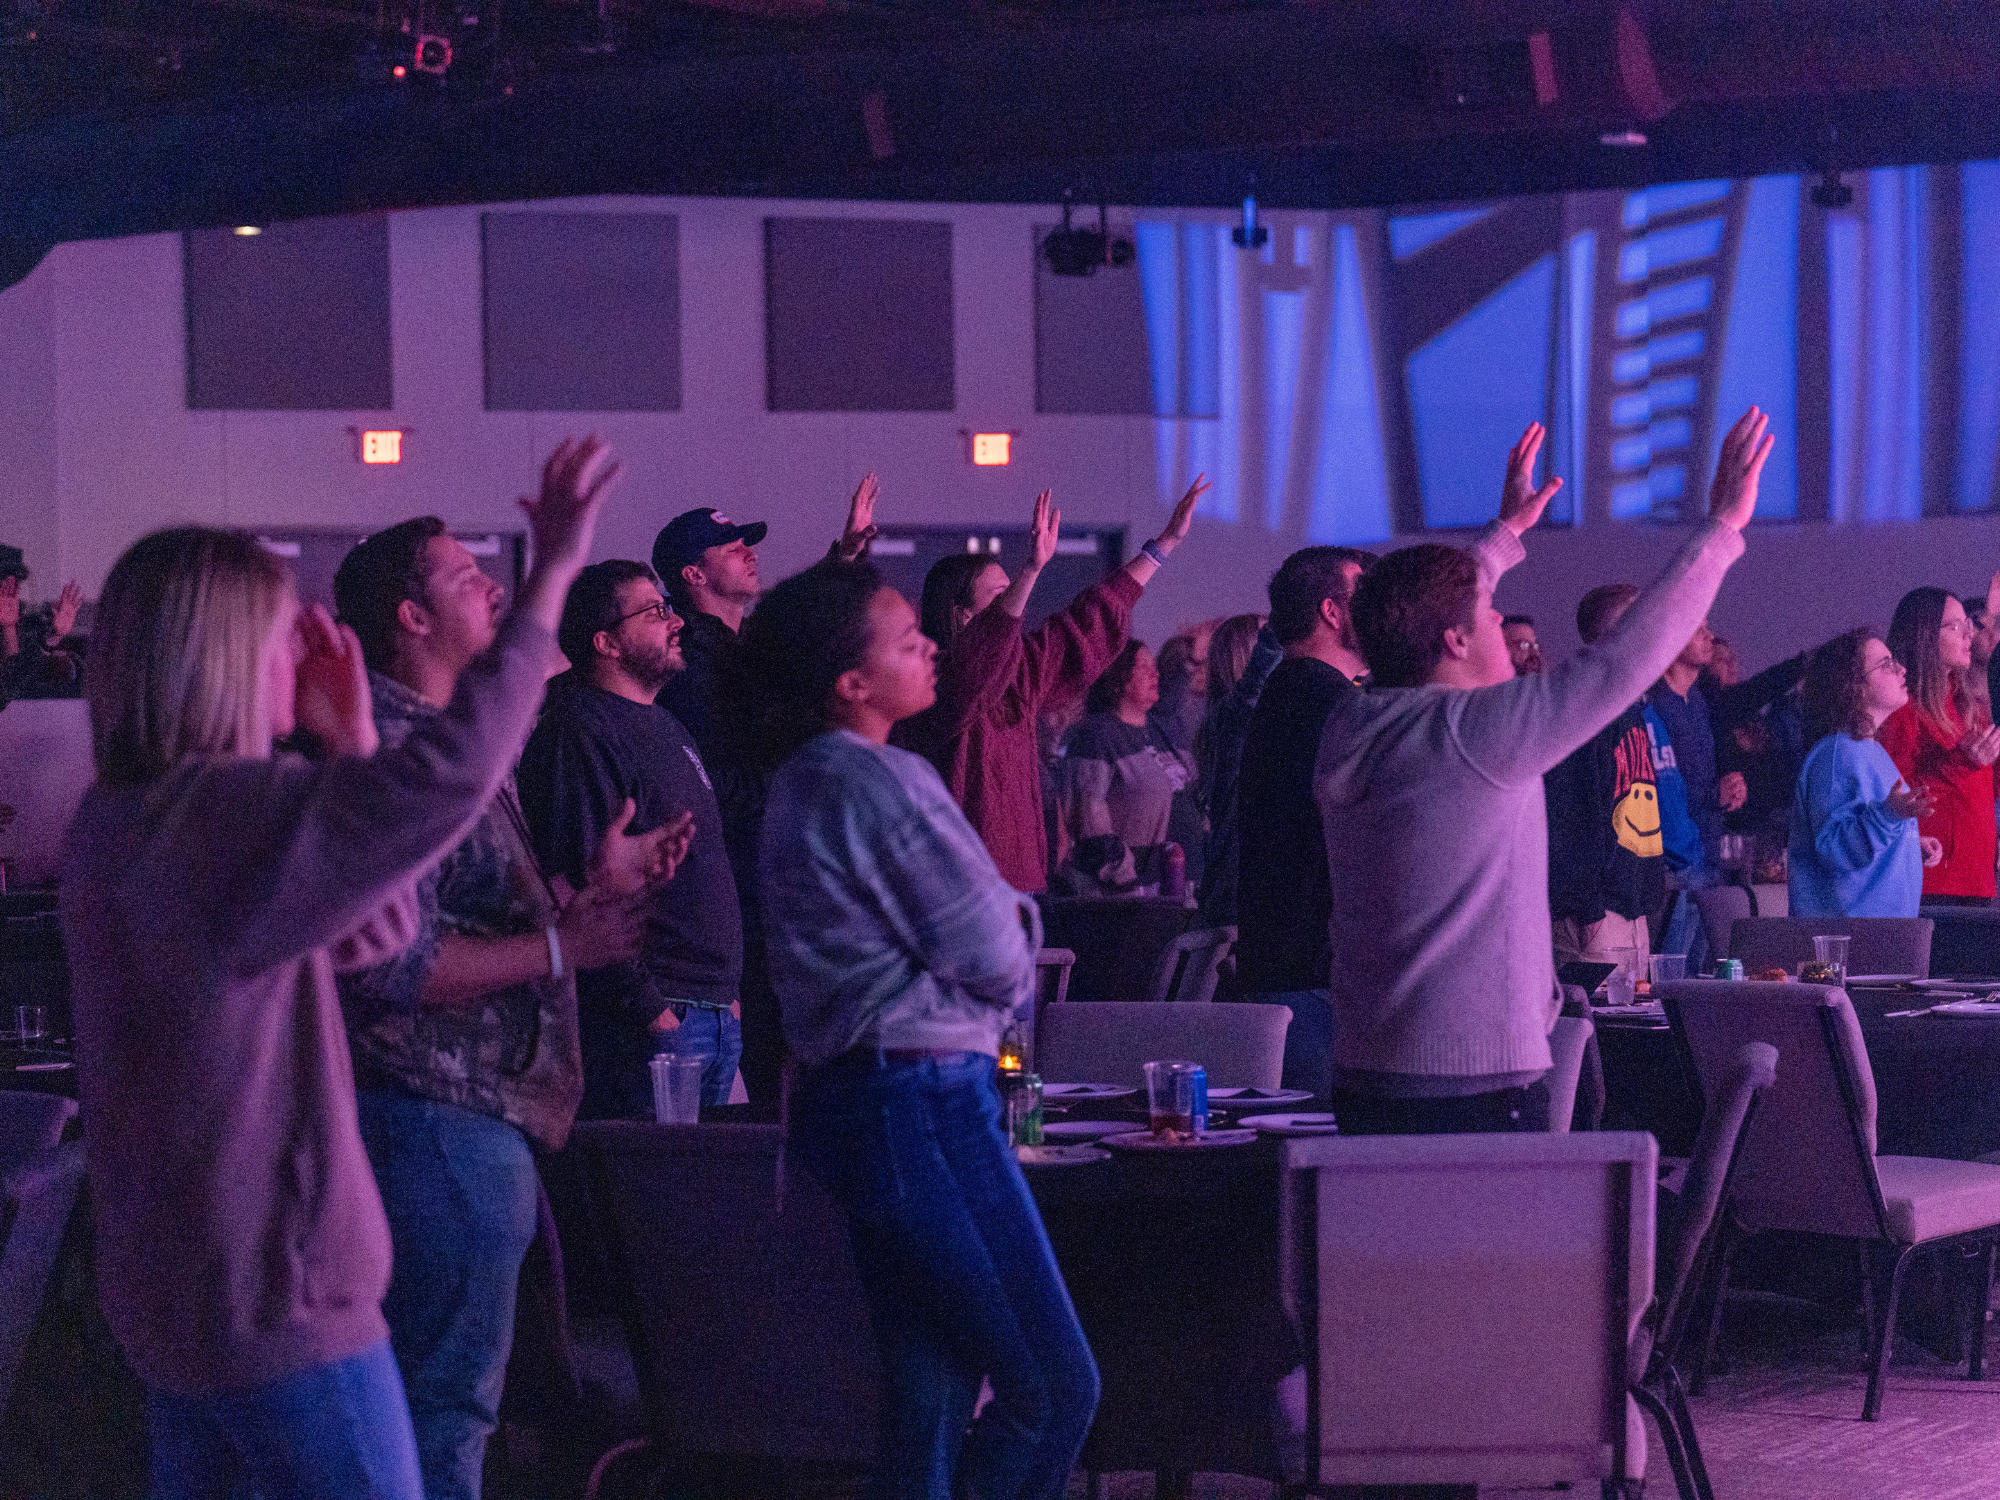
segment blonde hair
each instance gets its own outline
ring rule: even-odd
[[[269,736],[268,709],[261,701],[261,654],[290,583],[285,566],[246,533],[191,527],[158,531],[131,546],[113,567],[102,594],[92,635],[87,681],[95,765],[101,782],[116,785],[148,784],[189,758],[233,756],[251,751]]]

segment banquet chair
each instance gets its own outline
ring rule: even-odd
[[[1929,976],[1933,925],[1930,918],[1829,918],[1743,917],[1734,922],[1729,955],[1742,960],[1748,976],[1771,966],[1796,971],[1799,965],[1814,958],[1813,936],[1842,933],[1851,937],[1847,967],[1849,974],[1899,974]]]
[[[1731,950],[1732,927],[1736,921],[1756,916],[1752,894],[1748,888],[1735,884],[1720,884],[1712,887],[1695,889],[1690,893],[1697,909],[1711,958],[1726,958],[1734,956]]]
[[[648,1431],[670,1464],[744,1463],[778,1472],[792,1465],[861,1465],[874,1454],[882,1372],[841,1215],[815,1179],[800,1170],[787,1173],[781,1206],[774,1189],[784,1133],[779,1125],[662,1125],[631,1120],[579,1123],[575,1135],[599,1203]]]
[[[1565,1133],[1571,1129],[1586,1050],[1595,1030],[1589,1018],[1565,1016],[1557,1018],[1549,1036],[1553,1062],[1548,1078],[1550,1098],[1550,1132]]]
[[[41,1309],[53,1267],[67,1230],[84,1173],[83,1144],[75,1141],[31,1154],[0,1175],[0,1419],[4,1419],[27,1342]]]
[[[1782,1074],[1766,1093],[1745,1138],[1718,1250],[1716,1307],[1726,1292],[1732,1248],[1742,1235],[1774,1230],[1820,1234],[1858,1242],[1878,1284],[1864,1420],[1878,1418],[1893,1342],[1897,1301],[1910,1260],[1919,1249],[1954,1247],[1976,1252],[1968,1379],[1982,1375],[1986,1304],[2000,1232],[2000,1165],[1876,1153],[1877,1095],[1864,1040],[1847,994],[1838,987],[1788,983],[1691,981],[1659,986],[1660,997],[1691,1080],[1705,1102],[1723,1097],[1732,1061],[1746,1042],[1768,1042],[1783,1058]]]
[[[1285,1035],[1292,1016],[1288,1006],[1247,1002],[1217,1005],[1139,1002],[1073,1002],[1047,1008],[1042,1017],[1038,1069],[1046,1083],[1096,1082],[1144,1086],[1144,1064],[1151,1060],[1178,1059],[1201,1063],[1211,1086],[1280,1087]]]
[[[78,1113],[78,1103],[67,1097],[28,1091],[0,1090],[0,1179],[28,1160],[55,1147],[61,1140],[65,1127]]]
[[[1207,1002],[1213,999],[1217,986],[1220,968],[1232,949],[1237,936],[1237,927],[1233,926],[1198,929],[1179,935],[1163,950],[1155,968],[1149,998],[1154,1002]]]
[[[1656,1144],[1648,1133],[1601,1133],[1300,1138],[1282,1142],[1281,1285],[1307,1351],[1305,1486],[1442,1485],[1524,1488],[1600,1481],[1612,1493],[1642,1481],[1647,1440],[1627,1376],[1631,1345],[1653,1293]]]

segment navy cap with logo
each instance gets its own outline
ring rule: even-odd
[[[20,548],[9,545],[0,544],[0,579],[11,577],[25,580],[29,575],[29,571],[25,565],[24,553]]]
[[[762,542],[768,530],[765,522],[738,524],[711,508],[698,508],[681,513],[658,533],[652,551],[653,568],[664,584],[678,585],[682,567],[699,564],[702,553],[712,547],[723,546],[740,539],[753,546]]]

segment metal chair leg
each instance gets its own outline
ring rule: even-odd
[[[1903,1278],[1916,1246],[1897,1247],[1885,1294],[1882,1300],[1878,1342],[1870,1370],[1867,1392],[1864,1402],[1863,1419],[1870,1422],[1878,1419],[1892,1351],[1897,1303]]]
[[[1708,1322],[1689,1386],[1694,1396],[1703,1394],[1713,1365],[1737,1238],[1732,1221],[1725,1215],[1716,1230],[1715,1265]]]
[[[1968,1380],[1977,1381],[1983,1379],[1983,1360],[1986,1332],[1995,1268],[1996,1250],[2000,1250],[2000,1241],[1989,1240],[1975,1259],[1974,1297],[1967,1376]]]
[[[1635,1384],[1630,1387],[1631,1395],[1653,1419],[1659,1431],[1675,1481],[1680,1500],[1700,1500],[1675,1416],[1657,1394],[1642,1384]]]
[[[1668,1365],[1664,1377],[1666,1401],[1678,1424],[1698,1500],[1716,1500],[1706,1467],[1685,1389],[1676,1370]]]

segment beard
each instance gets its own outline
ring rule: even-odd
[[[642,687],[655,695],[664,686],[671,676],[685,667],[677,639],[672,644],[656,648],[649,645],[628,649],[623,655],[623,664],[628,674]]]

